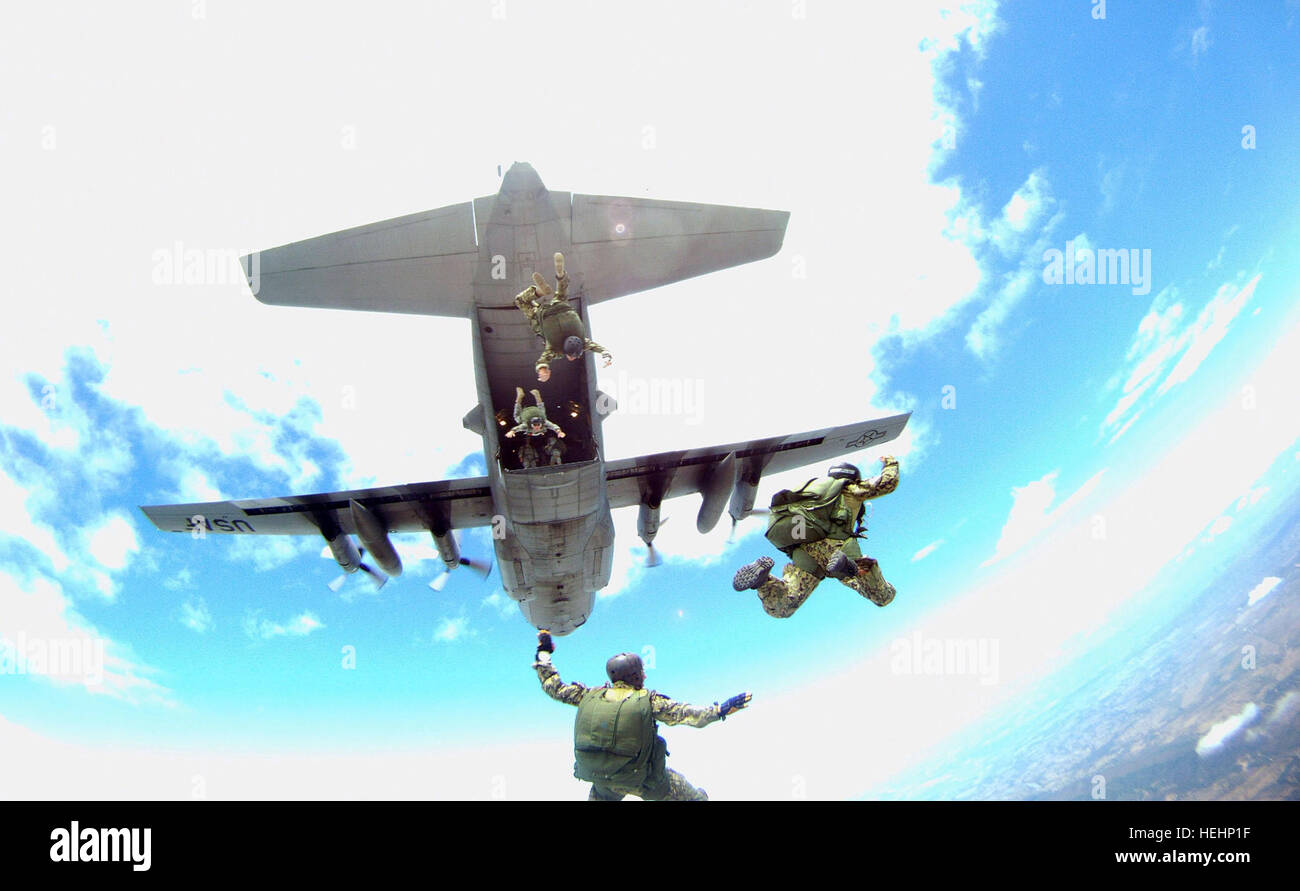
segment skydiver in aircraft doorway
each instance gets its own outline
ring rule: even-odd
[[[514,410],[514,416],[517,426],[506,432],[505,436],[512,439],[518,434],[524,434],[524,439],[518,450],[518,456],[524,469],[539,466],[539,449],[549,465],[559,465],[562,461],[562,450],[557,438],[565,438],[565,433],[560,427],[547,419],[544,401],[538,389],[531,390],[536,405],[524,406],[524,392],[522,387],[516,387],[517,395]]]

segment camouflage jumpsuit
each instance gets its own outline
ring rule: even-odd
[[[789,617],[799,608],[826,575],[824,570],[834,555],[849,540],[828,538],[798,546],[800,550],[824,571],[816,575],[789,562],[783,569],[783,580],[770,578],[758,588],[757,593],[764,609],[769,615],[779,618]],[[841,491],[851,515],[855,515],[862,502],[894,492],[899,480],[899,466],[896,460],[885,465],[878,477],[860,482],[848,482]],[[887,606],[894,598],[896,589],[884,579],[877,562],[865,558],[859,561],[859,573],[855,576],[838,580],[879,606]]]
[[[693,786],[679,773],[668,767],[665,780],[647,788],[617,788],[593,784],[588,800],[618,801],[630,793],[645,800],[696,801],[707,800],[707,793]],[[668,725],[687,724],[696,727],[704,727],[722,718],[717,704],[705,707],[679,703],[655,691],[650,691],[653,718]],[[543,689],[547,694],[558,701],[577,706],[589,688],[579,683],[564,683],[550,661],[537,661],[534,665]],[[619,681],[609,685],[613,691],[625,690],[631,692],[634,688],[625,682]]]
[[[536,286],[531,286],[516,296],[515,303],[528,319],[532,330],[539,336],[544,337],[542,326],[542,312],[553,303],[563,303],[567,306],[567,293],[568,275],[557,277],[557,288],[552,301],[540,302],[545,296],[540,294]],[[561,355],[563,344],[552,344],[548,342],[535,365],[536,368],[549,367],[550,363]],[[598,353],[607,360],[612,360],[611,355],[604,347],[585,337],[585,330],[582,335],[584,350]]]

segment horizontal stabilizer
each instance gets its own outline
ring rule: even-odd
[[[574,273],[574,284],[589,305],[773,256],[782,246],[789,216],[788,212],[728,206],[605,196],[574,195],[572,205],[572,246],[566,256]]]
[[[241,260],[251,288],[258,300],[268,304],[463,317],[468,317],[472,303],[472,281],[479,256],[472,204],[468,202],[358,227],[250,254]]]

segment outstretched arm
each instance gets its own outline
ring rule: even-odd
[[[554,646],[548,631],[541,631],[538,636],[539,644],[533,665],[543,689],[551,698],[574,706],[578,705],[588,688],[579,683],[564,683],[551,663],[551,657]]]
[[[603,347],[590,339],[586,339],[584,346],[585,350],[601,355],[605,361],[605,367],[608,367],[612,362],[612,355]]]
[[[693,727],[705,727],[728,716],[728,711],[724,711],[731,699],[721,705],[690,705],[672,699],[658,692],[650,691],[650,708],[656,721],[661,721],[667,725],[689,725]],[[746,708],[744,705],[733,705],[731,710]],[[741,693],[745,698],[745,702],[749,702],[749,693]]]
[[[850,496],[865,500],[882,496],[893,492],[897,487],[899,480],[899,462],[892,456],[885,456],[880,459],[882,464],[882,471],[879,476],[857,483],[850,483],[846,488]]]
[[[651,699],[653,718],[667,725],[686,724],[696,727],[704,727],[722,718],[718,705],[698,706],[678,702],[652,690]]]
[[[677,702],[657,692],[652,691],[652,714],[655,719],[669,725],[685,723],[697,727],[703,727],[726,717],[735,711],[746,707],[753,696],[747,692],[732,697],[721,704],[701,707]]]

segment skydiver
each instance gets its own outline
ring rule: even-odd
[[[525,469],[538,466],[538,442],[541,438],[540,450],[547,457],[549,465],[559,465],[562,461],[560,447],[555,437],[565,438],[565,434],[559,426],[547,420],[544,401],[537,388],[531,391],[536,403],[532,406],[523,406],[524,392],[521,387],[516,387],[517,394],[513,416],[518,425],[505,433],[506,438],[512,438],[521,433],[527,434],[518,450],[518,456]]]
[[[528,319],[533,331],[544,339],[546,345],[536,364],[539,381],[546,382],[550,377],[550,363],[562,353],[568,361],[576,361],[587,350],[598,353],[604,358],[606,368],[612,363],[612,356],[605,348],[587,338],[585,328],[578,313],[571,308],[566,297],[568,281],[563,254],[556,251],[554,258],[557,286],[554,293],[540,273],[534,272],[532,277],[534,284],[516,296],[515,303]],[[553,294],[553,300],[543,301]]]
[[[884,579],[876,559],[862,556],[858,544],[865,501],[894,492],[899,480],[899,464],[893,456],[881,457],[882,471],[878,477],[863,482],[858,467],[842,462],[831,467],[826,478],[811,480],[797,491],[784,490],[773,496],[767,537],[793,561],[784,567],[782,581],[768,577],[775,561],[765,556],[741,568],[733,577],[734,590],[756,590],[765,612],[776,618],[791,617],[825,576],[833,577],[882,608],[894,600],[896,589]]]
[[[707,793],[693,786],[679,773],[666,767],[667,744],[657,733],[657,720],[670,725],[685,723],[701,728],[746,707],[753,696],[749,692],[738,694],[720,704],[702,707],[677,702],[655,691],[644,689],[645,671],[639,656],[624,652],[609,659],[606,668],[610,683],[597,688],[563,682],[550,660],[555,646],[549,632],[540,631],[533,666],[546,693],[554,699],[578,707],[575,725],[575,777],[593,783],[587,800],[617,801],[630,794],[645,800],[707,800]]]

